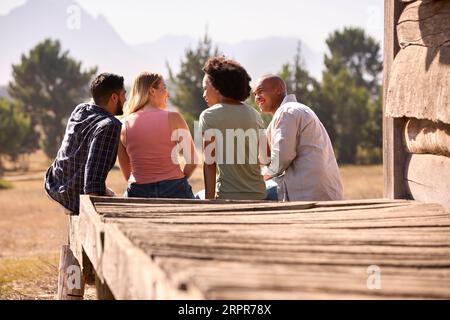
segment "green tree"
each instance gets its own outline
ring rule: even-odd
[[[30,116],[33,132],[30,138],[40,130],[44,134],[41,140],[41,146],[48,157],[55,156],[63,138],[67,119],[74,107],[83,99],[88,98],[88,84],[90,80],[97,71],[96,67],[85,71],[81,71],[82,63],[70,57],[68,51],[62,52],[60,42],[47,39],[37,45],[26,55],[22,55],[20,64],[13,65],[13,79],[9,85],[8,92],[23,108],[24,112]]]
[[[207,105],[203,98],[203,93],[202,82],[204,74],[202,69],[207,60],[212,56],[216,56],[220,53],[217,47],[213,48],[212,41],[206,33],[205,36],[199,42],[196,49],[189,48],[186,50],[184,59],[181,62],[181,67],[178,74],[174,75],[169,65],[167,64],[171,84],[174,88],[171,94],[171,101],[181,112],[185,118],[191,130],[193,130],[193,122],[198,119],[202,111],[206,109]]]
[[[314,108],[317,102],[317,95],[320,88],[319,82],[311,76],[305,66],[301,52],[301,42],[299,42],[292,64],[288,63],[284,64],[279,75],[286,83],[288,93],[295,94],[299,102],[311,107]]]
[[[369,99],[368,106],[368,118],[363,128],[363,132],[362,141],[358,148],[357,157],[357,163],[364,164],[381,163],[382,157],[382,87],[379,85],[379,94],[373,99]]]
[[[326,40],[329,52],[324,58],[325,68],[323,73],[319,107],[323,108],[322,112],[327,114],[332,123],[332,139],[339,162],[344,163],[373,163],[381,161],[381,123],[382,119],[381,108],[381,92],[380,88],[382,65],[380,54],[380,45],[371,37],[365,34],[364,30],[357,28],[345,28],[341,31],[335,31]]]
[[[359,28],[348,27],[340,31],[335,31],[327,38],[326,43],[330,52],[324,56],[324,63],[327,71],[335,75],[339,73],[341,68],[345,68],[348,72],[351,78],[356,81],[356,85],[366,87],[374,97],[378,96],[382,73],[383,66],[380,49],[380,44],[373,38],[367,35],[363,29]]]
[[[287,63],[282,66],[282,70],[279,72],[279,76],[285,81],[288,93],[295,94],[295,95],[299,102],[308,106],[315,112],[327,130],[332,141],[335,135],[334,132],[334,124],[332,114],[328,110],[328,105],[325,103],[321,93],[321,86],[320,82],[310,75],[305,66],[301,52],[301,41],[298,44],[297,50],[292,63]]]
[[[0,98],[0,175],[4,170],[1,156],[9,156],[11,160],[15,161],[19,155],[23,152],[23,144],[30,127],[30,119],[21,113],[16,106],[6,99]]]
[[[327,106],[333,122],[332,134],[330,134],[338,161],[341,163],[356,163],[358,147],[362,142],[366,122],[368,119],[368,113],[369,93],[367,89],[356,84],[356,80],[349,75],[346,69],[341,69],[337,75],[333,75],[325,72],[322,82],[321,101],[323,105]]]

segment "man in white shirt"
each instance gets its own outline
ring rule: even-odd
[[[260,78],[254,90],[256,102],[262,112],[273,114],[273,118],[266,131],[270,156],[270,162],[264,169],[265,179],[277,182],[277,199],[283,201],[293,201],[297,200],[314,201],[341,200],[343,196],[343,190],[339,170],[330,139],[325,128],[314,112],[307,106],[297,102],[295,95],[288,95],[284,81],[278,76],[268,75]]]

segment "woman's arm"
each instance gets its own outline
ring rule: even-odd
[[[126,181],[128,181],[131,174],[131,165],[129,157],[126,151],[126,149],[124,145],[126,131],[125,133],[125,124],[124,124],[121,131],[119,144],[118,149],[118,158],[121,171]]]
[[[211,163],[207,163],[211,161],[205,161],[204,160],[203,169],[205,189],[205,199],[215,199],[216,185],[216,164],[215,162]],[[203,140],[203,152],[211,143],[215,143],[213,137],[212,140],[208,141]],[[216,150],[212,151],[211,157],[215,157],[215,151]],[[206,155],[204,158],[206,159]]]
[[[177,129],[176,139],[177,143],[181,145],[181,154],[185,161],[185,165],[183,169],[183,172],[186,178],[190,178],[198,165],[198,156],[196,150],[195,145],[190,132],[187,124],[182,115],[177,112],[170,112],[169,115],[171,124],[172,134],[173,138],[173,131]]]

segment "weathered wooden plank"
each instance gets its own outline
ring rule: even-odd
[[[125,203],[118,204],[107,202],[94,203],[97,213],[101,215],[103,219],[108,218],[142,218],[146,217],[150,218],[162,215],[166,216],[175,215],[202,215],[206,212],[209,214],[233,215],[246,213],[251,214],[273,214],[281,211],[286,214],[296,212],[310,212],[343,211],[365,209],[370,210],[390,207],[411,205],[408,200],[371,199],[373,200],[359,200],[341,201],[319,202],[314,204],[314,209],[309,209],[310,205],[303,202],[291,202],[288,204],[280,204],[277,206],[269,205],[259,208],[252,205],[242,208],[245,210],[239,210],[239,208],[221,205],[210,205],[206,206],[190,204],[186,205],[176,205],[166,206],[159,204],[138,203],[130,202],[128,205]]]
[[[407,121],[405,132],[405,142],[406,150],[410,153],[422,154],[423,153],[441,155],[450,157],[450,125],[439,122],[438,123],[427,120],[421,120],[412,118]],[[443,168],[443,170],[450,170],[450,168]]]
[[[407,204],[408,200],[394,200],[386,198],[374,199],[365,199],[338,201],[307,202],[303,201],[297,201],[288,203],[264,201],[246,201],[234,200],[230,201],[218,200],[207,200],[207,202],[200,200],[191,200],[181,199],[175,203],[172,201],[166,202],[166,200],[159,199],[130,198],[90,197],[98,214],[106,213],[111,208],[112,211],[130,210],[139,210],[149,208],[152,212],[161,209],[172,210],[174,212],[192,208],[203,208],[198,211],[210,210],[215,212],[217,208],[233,208],[232,211],[243,210],[253,210],[258,209],[263,211],[275,208],[289,209],[298,208],[300,209],[314,207],[334,207],[338,208],[342,207],[349,208],[359,205],[363,205],[367,206],[381,204]],[[229,211],[223,209],[220,211]]]
[[[291,241],[287,241],[283,242],[270,239],[266,240],[242,236],[236,236],[231,240],[218,235],[214,235],[207,239],[199,237],[178,236],[173,234],[165,235],[158,232],[159,238],[153,237],[145,241],[148,244],[160,248],[186,249],[204,252],[203,249],[218,250],[222,249],[227,250],[235,249],[242,252],[246,250],[254,252],[259,255],[272,257],[272,252],[296,253],[313,254],[329,253],[338,254],[359,254],[363,255],[367,254],[380,255],[398,255],[399,260],[403,257],[414,257],[414,259],[418,259],[431,256],[448,258],[450,253],[450,246],[446,247],[426,246],[412,246],[407,244],[394,246],[386,245],[371,244],[366,239],[364,243],[351,242],[326,244],[318,243],[306,243]],[[133,230],[130,234],[135,239],[144,237],[143,230]],[[234,259],[239,260],[239,254]]]
[[[310,213],[305,212],[299,213],[293,212],[286,214],[281,211],[275,212],[274,214],[260,215],[247,214],[233,215],[232,219],[228,216],[224,214],[188,215],[158,215],[151,218],[135,218],[136,222],[145,224],[147,220],[153,223],[170,224],[221,224],[229,226],[239,224],[265,224],[269,225],[298,224],[305,228],[369,228],[392,227],[413,226],[445,225],[450,224],[449,214],[442,210],[439,210],[440,206],[417,205],[413,208],[409,207],[397,207],[379,208],[372,217],[367,215],[367,210],[355,210],[342,214],[318,213],[320,212]],[[427,219],[417,219],[426,215]],[[118,222],[115,219],[110,221]]]
[[[105,226],[105,238],[104,257],[102,264],[103,274],[110,289],[116,299],[199,299],[204,298],[202,293],[191,286],[188,291],[184,288],[180,288],[171,280],[170,275],[166,274],[151,257],[135,246],[113,225]]]
[[[84,224],[79,224],[84,246],[93,244],[86,234],[100,233],[101,253],[97,261],[104,279],[117,299],[167,299],[206,298],[211,299],[264,298],[274,299],[283,298],[450,298],[450,219],[450,213],[437,204],[425,204],[413,201],[388,201],[384,200],[349,203],[319,203],[313,208],[294,209],[288,206],[269,204],[271,210],[263,210],[259,207],[243,206],[237,211],[219,210],[217,205],[201,204],[196,207],[188,203],[164,212],[164,207],[149,203],[132,203],[128,206],[123,201],[117,210],[111,202],[96,203],[96,207],[119,215],[113,218],[98,215],[93,204],[82,205],[81,221],[92,221],[98,228],[89,232]],[[368,290],[367,285],[367,268],[370,264],[381,267],[381,290]],[[135,209],[152,211],[145,217],[128,218],[120,216],[120,211],[135,213]],[[237,204],[221,204],[222,208]],[[214,209],[210,213],[204,207]],[[182,210],[190,210],[185,215]]]
[[[322,201],[316,202],[316,207],[340,207],[344,206],[346,207],[350,206],[367,205],[386,204],[390,203],[394,204],[405,203],[409,203],[409,201],[408,200],[400,199],[395,199],[395,200],[388,198],[378,198],[376,199],[358,199],[354,200],[332,201]]]
[[[392,117],[411,117],[419,119],[428,119],[436,122],[439,121],[450,124],[450,46],[445,46],[438,48],[429,48],[418,46],[409,46],[399,52],[395,59],[390,75],[386,100],[386,108],[385,115]]]
[[[225,261],[204,261],[200,264],[188,259],[165,258],[161,263],[164,269],[168,270],[179,283],[193,283],[207,293],[205,297],[214,299],[233,298],[249,298],[249,294],[260,297],[261,292],[272,293],[272,300],[275,293],[277,298],[284,297],[296,298],[327,297],[334,297],[338,295],[343,298],[354,296],[361,298],[391,297],[430,298],[442,298],[450,296],[450,285],[441,290],[442,280],[450,276],[448,269],[428,269],[380,267],[380,290],[370,290],[367,286],[367,267],[353,266],[336,266],[271,264],[270,267],[262,264],[240,263]],[[222,276],[227,273],[227,277]]]
[[[178,216],[203,216],[224,215],[228,217],[235,215],[261,215],[272,216],[279,221],[279,214],[291,214],[326,212],[338,212],[343,211],[345,212],[357,210],[367,210],[367,212],[372,212],[375,216],[377,213],[377,209],[385,208],[402,207],[408,206],[407,202],[401,203],[389,203],[373,205],[368,205],[340,207],[320,207],[301,209],[292,209],[288,207],[282,208],[267,208],[267,210],[252,210],[248,208],[244,210],[232,210],[224,206],[218,207],[210,211],[203,207],[173,208],[162,207],[158,208],[142,206],[134,206],[117,208],[113,206],[97,206],[97,210],[103,219],[116,218],[156,218]]]
[[[403,181],[404,179],[404,163],[405,153],[402,147],[402,134],[404,126],[404,119],[400,119],[387,117],[387,92],[389,84],[391,81],[391,68],[395,57],[400,49],[397,39],[397,33],[396,24],[405,4],[395,0],[384,0],[384,37],[383,82],[383,162],[384,187],[384,197],[394,199],[400,199],[405,198],[405,193]]]
[[[151,257],[142,252],[139,248],[133,245],[113,224],[107,225],[101,222],[100,217],[96,212],[89,196],[81,196],[81,207],[79,219],[79,235],[83,248],[94,266],[97,276],[96,280],[109,288],[115,299],[177,299],[202,298],[201,293],[191,290],[187,292],[183,289],[171,286],[171,282],[152,260]]]
[[[246,204],[251,205],[256,204],[278,205],[283,202],[265,201],[231,200],[214,199],[210,200],[188,199],[177,199],[175,203],[173,199],[149,198],[133,198],[111,197],[92,196],[90,199],[95,206],[100,205],[130,206],[135,205],[140,205],[160,207],[167,207],[168,205],[176,207],[186,207],[202,205],[235,204],[245,205]],[[397,203],[405,200],[399,199],[394,200],[387,198],[376,198],[374,199],[354,199],[334,201],[321,201],[313,202],[317,205],[322,206],[338,206],[359,205],[363,204],[368,205],[372,204],[393,203]],[[293,201],[290,203],[306,203],[303,201]]]
[[[253,203],[243,205],[242,203],[238,205],[244,207],[258,207],[259,205],[273,207],[283,204],[289,205],[290,204],[307,204],[312,203],[316,206],[325,207],[337,207],[357,205],[370,205],[375,204],[398,203],[407,202],[407,200],[399,199],[394,200],[385,198],[378,199],[363,199],[351,200],[329,201],[310,202],[300,201],[295,201],[289,202],[289,204],[281,202],[265,202],[253,204]],[[109,198],[111,201],[102,200],[101,202],[93,201],[95,207],[113,206],[117,208],[128,207],[138,207],[161,208],[167,208],[169,204],[148,202],[145,200],[154,200],[152,199],[122,198]],[[179,208],[206,207],[222,206],[225,203],[215,202],[217,200],[210,200],[210,203],[206,204],[199,202],[200,203],[176,204],[170,204],[170,207]],[[144,201],[141,202],[135,202],[135,199]],[[122,202],[115,202],[119,200]],[[229,205],[227,202],[225,205]]]
[[[69,244],[70,248],[74,255],[81,265],[83,265],[82,244],[80,240],[81,240],[79,236],[79,216],[74,215],[70,215],[69,218],[69,232],[68,236],[69,240]]]
[[[421,201],[438,203],[450,209],[450,158],[444,156],[421,154],[414,154],[409,156],[406,168],[406,185],[411,196],[415,199]]]
[[[397,27],[398,38],[400,46],[404,48],[410,45],[418,45],[428,47],[438,47],[444,45],[450,45],[450,1],[416,1],[407,5],[400,16]]]
[[[375,264],[381,266],[432,267],[450,267],[450,248],[435,249],[440,253],[433,252],[427,253],[427,248],[422,248],[422,254],[414,253],[406,253],[402,254],[394,253],[389,250],[382,251],[379,253],[369,251],[363,252],[301,251],[283,248],[272,250],[243,249],[232,246],[203,246],[203,247],[191,245],[182,246],[173,244],[150,242],[146,238],[146,241],[141,243],[139,247],[150,255],[156,257],[176,257],[193,259],[202,260],[227,261],[239,261],[268,264],[272,263],[295,264],[336,265],[367,266]]]
[[[339,263],[355,263],[350,256],[339,256],[338,252],[347,253],[359,249],[358,261],[368,263],[370,259],[376,258],[375,252],[381,255],[384,264],[416,265],[436,265],[448,263],[445,259],[449,259],[450,227],[436,227],[434,222],[429,225],[433,227],[408,228],[408,224],[404,223],[397,230],[376,229],[354,230],[347,227],[344,232],[330,228],[325,229],[309,228],[303,223],[295,225],[260,225],[257,232],[249,226],[235,225],[231,228],[225,222],[203,227],[198,223],[160,225],[152,223],[150,227],[134,220],[133,223],[118,225],[136,245],[146,247],[154,255],[190,257],[196,259],[247,259],[268,262],[278,258],[285,263],[331,263],[330,256],[324,257],[323,252],[317,256],[310,256],[314,249],[325,250],[329,247],[336,251]],[[275,240],[291,240],[273,251],[268,250],[271,243],[264,240],[269,237],[275,241],[271,244],[281,244]],[[436,245],[440,243],[448,246],[435,249],[422,247],[426,245]],[[401,246],[410,259],[405,259],[397,248],[391,246]],[[370,254],[364,255],[364,245],[371,246]],[[238,251],[244,247],[253,252],[258,251],[254,256],[246,251]],[[423,252],[423,257],[413,246],[419,246]],[[449,217],[448,212],[445,216],[448,225]],[[301,252],[304,243],[306,251]],[[388,253],[388,260],[382,253]],[[436,259],[430,259],[430,255],[434,255]],[[258,243],[264,244],[258,249]],[[332,245],[341,245],[340,249]],[[293,247],[295,252],[289,252]],[[366,260],[359,259],[366,256]],[[383,247],[376,248],[379,244]],[[231,252],[235,252],[233,258]]]
[[[180,207],[182,208],[172,207],[173,206],[167,207],[147,208],[147,212],[157,212],[161,213],[168,212],[166,213],[175,212],[214,212],[218,211],[223,212],[234,212],[239,211],[243,212],[248,211],[268,211],[276,209],[277,210],[298,210],[312,208],[316,204],[313,202],[307,202],[300,201],[296,202],[288,202],[272,204],[268,203],[240,204],[225,204],[202,206]],[[99,214],[111,212],[115,209],[110,206],[105,211],[101,210],[105,206],[97,205],[97,211]],[[127,208],[133,212],[137,212],[143,208],[142,206],[137,208]],[[127,212],[121,207],[118,212]]]
[[[80,195],[80,213],[78,219],[78,235],[75,241],[81,243],[83,250],[94,268],[99,279],[103,282],[104,280],[102,273],[102,260],[103,256],[104,234],[103,230],[104,226],[91,201],[88,195]]]
[[[398,233],[399,241],[402,240],[404,235],[407,242],[410,235],[412,240],[421,240],[420,238],[428,234],[429,239],[437,239],[442,240],[441,235],[450,230],[445,226],[439,226],[427,227],[427,226],[388,228],[356,228],[343,230],[335,228],[334,229],[318,228],[302,228],[301,223],[293,224],[257,224],[256,228],[251,224],[200,224],[196,225],[190,224],[182,224],[150,222],[144,220],[135,219],[131,220],[127,220],[124,224],[121,220],[110,222],[115,224],[124,232],[140,230],[153,230],[147,234],[150,239],[161,230],[163,233],[166,229],[168,234],[180,236],[193,237],[206,237],[211,236],[216,237],[221,234],[224,236],[233,236],[234,241],[245,233],[245,239],[253,236],[257,238],[265,234],[272,240],[277,241],[280,239],[284,241],[302,241],[307,236],[315,237],[316,234],[321,237],[325,235],[329,232],[331,237],[337,237],[332,240],[326,239],[317,239],[317,241],[321,241],[326,244],[332,244],[332,241],[339,239],[343,241],[348,237],[349,241],[353,241],[353,236],[370,241],[374,243],[387,243],[391,242],[399,244],[406,245],[405,243],[396,241],[395,236]],[[376,237],[388,237],[388,242],[385,242],[383,238],[377,241]],[[415,241],[413,245],[421,245],[420,241]],[[434,231],[436,235],[429,235],[430,231]],[[427,239],[421,239],[426,243]],[[448,240],[447,236],[444,240]]]
[[[118,204],[123,203],[127,204],[130,203],[134,203],[157,204],[173,205],[180,204],[203,204],[207,205],[212,204],[212,205],[221,203],[222,204],[243,204],[264,203],[268,204],[273,203],[277,203],[277,201],[257,200],[233,200],[217,199],[211,200],[189,199],[157,198],[134,198],[112,197],[92,196],[90,200],[94,203],[103,203],[101,202],[116,203]]]

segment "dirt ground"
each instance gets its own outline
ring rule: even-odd
[[[0,190],[0,299],[54,299],[57,291],[57,280],[59,257],[59,248],[67,242],[68,219],[59,206],[47,198],[43,189],[43,179],[44,173],[50,162],[41,152],[32,157],[28,172],[8,171],[3,179],[13,182],[14,189]],[[383,183],[382,166],[346,166],[341,168],[341,173],[344,185],[345,199],[377,198],[382,197]],[[118,168],[111,170],[106,183],[120,196],[125,190],[126,184]],[[191,184],[195,193],[203,188],[202,169],[198,168],[191,180]],[[88,288],[88,298],[96,298],[92,293],[93,288]]]

